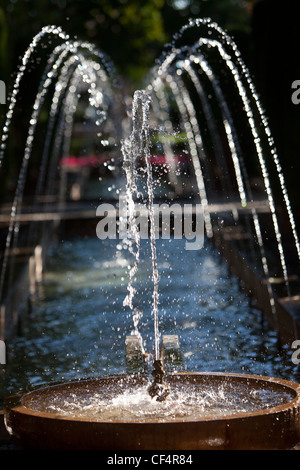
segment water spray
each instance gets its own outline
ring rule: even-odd
[[[133,277],[137,271],[139,259],[140,241],[140,236],[133,213],[134,207],[133,194],[137,194],[135,162],[144,157],[146,163],[147,177],[148,209],[150,224],[150,237],[152,261],[153,297],[153,305],[155,348],[155,357],[152,374],[154,381],[150,386],[148,390],[151,397],[156,397],[157,401],[164,401],[169,394],[169,387],[165,384],[163,379],[165,372],[163,369],[159,351],[159,340],[160,336],[158,326],[158,275],[155,236],[155,230],[153,206],[153,195],[152,172],[150,160],[149,110],[151,102],[151,97],[145,90],[138,90],[134,93],[132,111],[132,132],[128,139],[125,140],[122,147],[124,161],[124,165],[127,181],[127,189],[126,194],[129,213],[129,230],[136,244],[135,262],[130,274],[129,289],[129,294],[125,300],[125,305],[129,305],[134,312],[133,299],[134,291],[132,287]]]

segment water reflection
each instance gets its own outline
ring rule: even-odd
[[[51,381],[110,374],[126,373],[125,339],[134,329],[131,311],[122,304],[127,291],[129,254],[119,246],[118,240],[101,241],[91,238],[63,242],[50,259],[43,286],[43,298],[35,302],[32,311],[24,316],[20,329],[20,336],[7,343],[7,364],[2,367],[0,376],[2,397],[23,387]],[[158,240],[157,245],[159,276],[159,327],[162,334],[178,334],[187,371],[205,371],[247,373],[263,375],[298,381],[299,377],[297,367],[292,363],[290,351],[278,349],[276,333],[269,331],[262,321],[261,312],[251,306],[249,300],[240,289],[237,280],[229,274],[227,265],[222,263],[219,255],[207,241],[201,251],[185,251],[185,240]],[[142,240],[141,258],[138,279],[133,283],[137,291],[135,302],[142,315],[138,325],[147,352],[154,354],[153,318],[151,314],[152,292],[150,279],[152,274],[151,251],[148,240]]]

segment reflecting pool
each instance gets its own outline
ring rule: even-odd
[[[107,240],[101,241],[97,238],[74,238],[60,243],[51,253],[39,295],[32,303],[32,307],[22,319],[19,335],[7,343],[7,364],[1,367],[1,397],[31,385],[83,377],[126,373],[125,338],[134,331],[132,312],[122,303],[127,294],[128,270],[132,258],[125,244],[117,240]],[[157,239],[157,246],[159,278],[159,330],[162,335],[173,334],[178,335],[186,371],[249,373],[299,381],[298,368],[292,362],[291,351],[278,347],[277,334],[269,330],[263,321],[261,312],[252,305],[248,298],[242,291],[236,278],[231,275],[216,249],[207,240],[202,249],[197,251],[185,251],[185,240],[169,240]],[[151,252],[148,240],[142,240],[141,255],[137,278],[133,284],[136,291],[134,299],[135,307],[139,312],[138,329],[144,339],[145,352],[154,354],[154,339],[152,309],[152,275]]]

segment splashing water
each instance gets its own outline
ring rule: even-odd
[[[90,105],[94,107],[96,114],[102,116],[102,120],[106,120],[106,114],[102,109],[104,99],[100,83],[109,89],[108,74],[112,68],[107,58],[90,43],[70,40],[68,35],[57,26],[46,26],[33,39],[29,45],[22,59],[22,63],[18,71],[9,102],[8,110],[2,132],[0,152],[0,168],[5,154],[10,128],[16,105],[22,79],[27,70],[30,59],[43,38],[52,35],[62,43],[55,47],[48,59],[35,97],[29,122],[29,126],[15,192],[10,213],[10,219],[1,269],[0,280],[0,300],[3,300],[5,278],[8,267],[9,251],[13,244],[17,246],[20,227],[20,222],[18,216],[21,212],[24,190],[29,162],[33,147],[39,116],[47,94],[52,83],[56,80],[56,84],[49,115],[48,126],[35,194],[36,203],[44,188],[44,195],[53,187],[54,175],[57,169],[60,150],[62,143],[64,151],[68,152],[70,139],[66,138],[71,135],[70,128],[78,99],[78,92],[83,85],[88,91]],[[46,172],[50,147],[56,117],[61,104],[59,129],[56,136],[48,178],[45,191]],[[13,265],[10,274],[10,279],[13,278]],[[66,89],[71,82],[71,85],[65,97]],[[62,181],[59,188],[62,193]]]
[[[216,387],[206,384],[196,385],[188,384],[173,384],[170,399],[159,403],[152,400],[147,392],[147,387],[143,385],[133,387],[127,384],[122,391],[122,378],[119,387],[110,386],[103,388],[99,392],[81,393],[78,389],[75,394],[71,392],[67,395],[54,390],[51,397],[33,394],[26,399],[26,406],[38,411],[56,414],[65,417],[72,417],[102,421],[126,420],[126,422],[140,422],[146,420],[155,420],[171,422],[178,420],[195,420],[220,417],[228,415],[255,412],[283,404],[292,399],[293,395],[287,391],[279,393],[273,390],[251,389],[246,395],[244,386],[228,385],[224,384]]]
[[[160,103],[164,104],[163,111],[167,115],[167,87],[177,105],[188,144],[200,199],[205,211],[205,220],[207,236],[212,238],[214,230],[213,222],[209,209],[209,198],[205,168],[209,160],[202,137],[202,131],[194,104],[183,79],[186,72],[200,96],[212,131],[216,148],[221,147],[208,99],[204,95],[200,76],[208,78],[218,99],[222,113],[222,122],[230,151],[241,207],[246,208],[253,199],[247,173],[228,104],[225,100],[219,83],[203,53],[204,48],[215,49],[233,77],[250,129],[262,175],[275,233],[282,271],[290,295],[287,266],[270,181],[259,134],[259,128],[262,124],[277,171],[295,241],[296,250],[300,259],[300,246],[281,168],[269,127],[248,72],[233,41],[215,24],[207,20],[197,20],[184,27],[177,39],[191,28],[207,28],[207,32],[191,45],[180,47],[174,43],[171,51],[155,71],[155,77],[147,89],[136,91],[133,96],[132,119],[132,133],[122,143],[123,166],[126,177],[126,200],[128,228],[128,238],[126,242],[135,262],[129,267],[129,280],[123,305],[131,308],[136,335],[142,312],[134,306],[135,293],[134,282],[140,264],[140,235],[135,216],[135,200],[143,196],[138,190],[136,163],[145,160],[146,168],[148,212],[150,220],[150,236],[153,290],[152,299],[152,311],[154,322],[155,348],[155,359],[159,359],[159,345],[160,337],[158,315],[159,293],[159,278],[154,226],[152,169],[150,162],[150,106],[157,97],[155,113],[160,113]],[[14,230],[18,234],[18,226],[15,222],[22,198],[27,166],[30,156],[39,113],[45,96],[54,78],[58,78],[54,96],[52,101],[49,126],[44,149],[42,169],[36,192],[38,196],[44,183],[47,159],[49,155],[50,139],[54,126],[54,120],[60,110],[59,105],[70,83],[70,88],[64,99],[65,108],[59,117],[63,131],[57,138],[53,165],[57,164],[58,152],[63,141],[66,154],[69,145],[78,88],[84,83],[90,95],[90,102],[99,111],[97,124],[107,117],[101,106],[102,96],[97,88],[99,75],[103,78],[104,69],[99,70],[98,64],[86,57],[83,50],[95,56],[95,49],[88,44],[74,43],[58,28],[49,26],[36,36],[26,52],[14,86],[3,132],[0,153],[0,166],[2,161],[15,104],[21,80],[31,55],[44,34],[54,34],[64,41],[63,45],[57,47],[48,62],[34,104],[28,132],[20,178],[11,213],[11,223],[5,248],[9,248]],[[74,412],[84,417],[92,415],[102,419],[144,419],[152,417],[162,419],[168,417],[172,419],[197,417],[220,413],[253,411],[258,408],[280,403],[265,394],[247,397],[248,401],[236,396],[236,390],[227,396],[223,388],[215,392],[202,386],[201,389],[172,388],[170,401],[158,404],[150,399],[146,387],[134,391],[130,389],[121,394],[113,392],[104,397],[97,393],[88,397],[79,397],[77,402],[71,394],[67,400],[52,396],[47,409],[67,415]],[[270,273],[263,242],[260,223],[256,210],[252,209],[254,227],[260,250],[263,269],[268,282]],[[178,184],[169,145],[170,179],[174,185]],[[0,299],[6,266],[4,261],[0,282]],[[251,101],[255,106],[261,120],[256,122]],[[223,188],[230,186],[230,181],[222,179]],[[218,34],[217,40],[210,37],[213,32]],[[165,126],[172,132],[169,120]],[[240,214],[233,213],[236,222]],[[227,52],[226,47],[230,48],[233,57]],[[270,296],[272,302],[272,290]]]
[[[255,154],[258,160],[276,242],[276,247],[281,267],[281,274],[275,274],[284,279],[287,297],[291,297],[291,291],[288,258],[288,254],[285,250],[279,220],[280,213],[277,209],[271,186],[270,174],[265,153],[270,154],[270,160],[274,163],[288,217],[296,255],[300,259],[300,246],[290,202],[279,159],[268,123],[253,82],[234,41],[215,23],[208,19],[197,19],[189,22],[167,47],[158,65],[153,69],[148,90],[158,97],[163,95],[164,90],[169,90],[176,102],[186,134],[198,190],[204,210],[206,233],[208,237],[212,237],[214,229],[209,209],[210,199],[209,191],[210,175],[209,158],[202,138],[207,132],[197,114],[198,110],[193,101],[191,88],[195,89],[201,102],[215,148],[215,158],[223,172],[221,182],[228,199],[232,188],[232,180],[226,178],[226,159],[221,160],[223,154],[217,135],[221,121],[232,161],[241,207],[248,209],[252,216],[251,221],[246,220],[247,225],[253,224],[254,236],[260,251],[260,259],[269,294],[271,311],[276,314],[273,287],[270,282],[272,278],[270,266],[273,260],[267,253],[261,220],[255,207],[251,207],[251,202],[255,201],[244,160],[243,154],[233,120],[230,104],[222,89],[222,74],[217,78],[212,65],[208,62],[213,53],[218,54],[216,67],[218,71],[228,71],[228,75],[233,79],[237,101],[241,100],[242,110],[249,127]],[[214,126],[215,115],[211,108],[213,95],[221,112],[221,120]],[[236,224],[240,219],[239,210],[231,212]],[[204,90],[205,85],[208,90],[206,97]],[[267,149],[262,148],[265,140]],[[207,82],[210,82],[211,88],[207,88]],[[156,113],[160,112],[158,104]],[[253,230],[248,228],[248,233]]]
[[[135,165],[140,160],[145,159],[146,163],[148,202],[148,210],[150,221],[150,238],[152,259],[153,301],[154,330],[155,338],[155,358],[159,359],[159,339],[158,316],[158,284],[159,280],[155,240],[155,232],[153,206],[153,196],[152,169],[150,163],[150,145],[149,122],[149,111],[151,100],[149,95],[143,90],[139,90],[134,93],[132,115],[132,123],[133,127],[132,132],[129,138],[124,140],[122,147],[123,159],[123,166],[125,171],[127,183],[126,186],[126,200],[128,213],[129,235],[134,241],[136,250],[134,253],[132,243],[129,248],[135,257],[134,263],[130,269],[129,273],[128,294],[124,300],[124,304],[130,307],[134,314],[135,320],[140,314],[134,310],[133,301],[135,293],[133,286],[133,281],[138,269],[140,246],[140,234],[137,225],[135,215],[135,207],[134,196],[139,197],[140,193],[138,192],[136,179],[137,175]]]
[[[7,113],[5,123],[3,129],[1,140],[0,157],[0,163],[1,165],[6,147],[6,142],[8,138],[10,125],[16,104],[20,86],[20,83],[25,72],[30,59],[34,51],[41,40],[45,35],[52,35],[58,36],[65,41],[69,40],[69,36],[63,32],[61,28],[51,25],[45,27],[35,36],[30,44],[27,49],[22,59],[22,63],[19,69],[10,98],[9,108]]]

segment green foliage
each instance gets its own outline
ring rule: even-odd
[[[286,55],[286,67],[278,67],[278,51],[284,51],[281,27],[284,22],[295,25],[288,28],[292,39],[286,38],[292,44],[297,44],[299,30],[297,23],[299,16],[295,0],[287,0],[283,3],[277,0],[71,0],[0,0],[0,79],[5,81],[9,90],[22,56],[34,36],[45,25],[54,24],[59,26],[73,38],[91,41],[111,58],[121,75],[127,79],[131,89],[141,86],[147,72],[162,52],[165,43],[170,42],[172,37],[192,17],[209,17],[230,33],[236,41],[246,63],[255,77],[255,82],[272,125],[272,129],[279,142],[279,150],[288,162],[292,159],[291,169],[296,165],[293,148],[297,147],[299,137],[296,130],[292,133],[293,139],[289,137],[292,129],[297,129],[299,120],[296,108],[290,102],[290,83],[299,76],[297,60],[292,60]],[[37,89],[39,77],[38,73],[29,73],[29,78],[23,86],[18,125],[14,131],[14,150],[21,141],[15,154],[22,154],[22,140],[20,136],[26,114],[31,108],[30,93]],[[256,16],[261,17],[256,33],[252,21]],[[291,170],[292,177],[296,178],[299,172]],[[0,117],[2,121],[5,111],[3,106]],[[273,47],[277,40],[281,43],[280,47]],[[34,72],[37,64],[33,64],[31,70]],[[15,156],[9,164],[14,166]]]
[[[54,24],[62,27],[70,36],[93,42],[103,51],[109,55],[122,75],[136,82],[141,81],[145,74],[160,54],[164,45],[190,17],[209,16],[223,26],[227,27],[234,24],[240,28],[245,28],[248,20],[244,0],[142,0],[76,0],[12,0],[6,1],[0,12],[1,41],[0,48],[0,56],[1,64],[7,67],[8,59],[12,58],[12,68],[14,72],[19,59],[23,54],[27,45],[35,34],[44,26],[48,24]],[[9,32],[11,38],[7,47],[5,36]]]
[[[100,47],[108,53],[122,72],[124,74],[132,79],[137,80],[142,76],[149,67],[149,64],[155,60],[157,49],[161,48],[164,43],[167,39],[164,29],[161,10],[164,0],[149,0],[141,4],[139,0],[127,1],[121,0],[117,1],[101,0],[97,2],[99,6],[91,10],[91,19],[86,24],[87,32],[88,36],[96,39]]]

